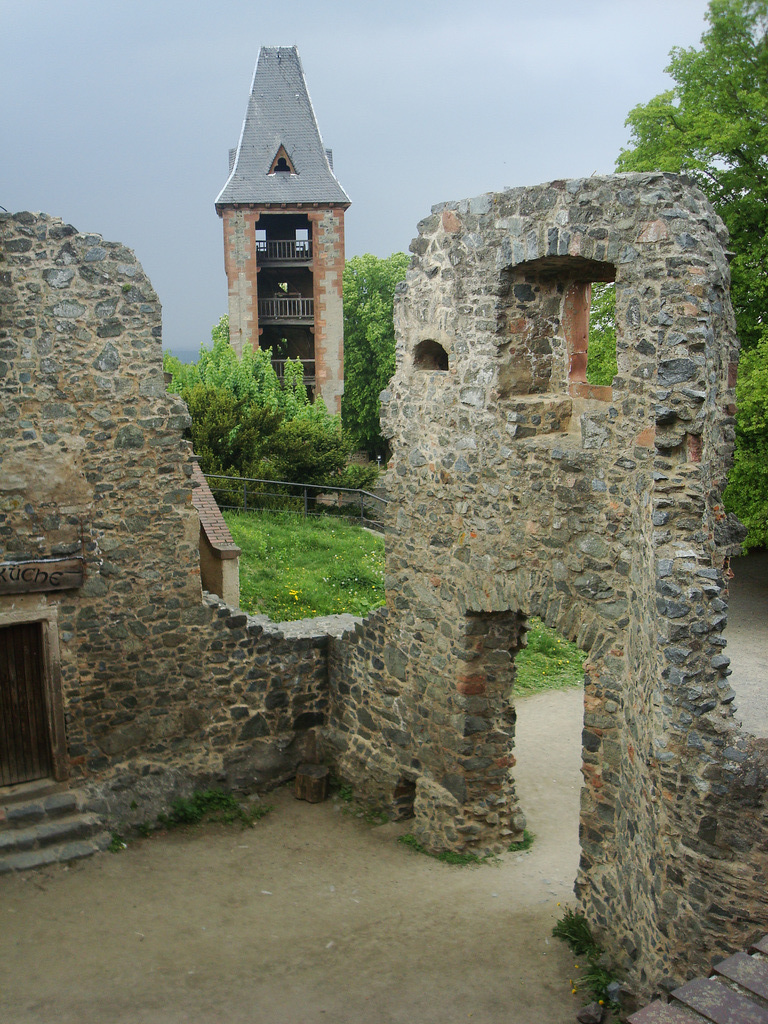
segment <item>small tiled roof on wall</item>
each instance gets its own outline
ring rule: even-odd
[[[241,550],[235,543],[199,465],[194,463],[192,478],[196,485],[192,494],[192,502],[198,513],[201,526],[210,544],[218,553],[220,558],[226,559],[239,557]]]
[[[295,47],[262,47],[254,74],[247,111],[231,173],[216,201],[216,207],[245,203],[262,205],[304,202],[313,202],[348,206],[350,201],[333,173],[319,130],[307,88],[298,51]],[[282,145],[296,173],[283,172],[269,173]]]

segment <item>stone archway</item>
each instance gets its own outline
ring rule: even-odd
[[[744,944],[756,913],[768,914],[768,859],[760,839],[767,824],[764,758],[732,721],[721,624],[729,556],[739,551],[721,502],[733,441],[733,386],[737,347],[729,302],[725,231],[702,194],[674,175],[653,174],[554,182],[434,207],[411,246],[415,258],[396,303],[397,371],[382,399],[382,423],[393,450],[387,547],[387,607],[332,653],[331,676],[337,712],[327,739],[340,770],[374,801],[390,804],[394,782],[406,767],[416,779],[415,828],[432,848],[501,843],[510,814],[470,829],[463,785],[479,805],[493,790],[495,776],[454,778],[477,717],[502,736],[503,713],[473,670],[466,622],[515,610],[536,614],[588,651],[584,725],[581,863],[576,889],[583,908],[640,992],[664,975],[682,976],[729,943]],[[584,381],[584,314],[589,282],[615,278],[618,374],[610,387],[595,388]],[[426,367],[420,357],[426,341],[446,352],[447,367]],[[723,906],[738,907],[725,922]],[[748,858],[749,882],[739,865]]]

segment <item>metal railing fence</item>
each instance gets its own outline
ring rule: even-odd
[[[387,499],[364,490],[325,485],[304,484],[282,481],[205,474],[205,478],[220,509],[248,512],[285,512],[299,514],[305,517],[314,516],[333,516],[356,521],[363,526],[382,532],[384,528],[384,512],[388,503]]]

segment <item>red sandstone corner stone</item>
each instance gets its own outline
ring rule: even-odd
[[[458,692],[468,696],[484,694],[486,691],[486,681],[484,677],[479,675],[473,675],[469,676],[464,676],[459,678],[456,683],[456,688]]]
[[[668,238],[669,234],[668,229],[663,220],[658,219],[647,223],[642,227],[636,241],[643,243],[655,243]]]
[[[656,434],[655,427],[648,427],[637,435],[635,439],[635,444],[640,447],[644,447],[653,448]]]
[[[516,318],[510,321],[508,327],[509,333],[516,334],[525,333],[529,328],[531,322],[526,318],[522,317],[520,318]]]
[[[449,233],[454,233],[459,231],[461,227],[461,223],[455,212],[451,210],[444,210],[442,214],[442,225],[444,230]]]
[[[494,762],[495,767],[502,768],[510,767],[514,767],[517,763],[516,758],[512,754],[501,758],[496,759]]]
[[[578,397],[602,401],[610,401],[613,397],[613,389],[609,386],[592,385],[584,381],[574,380],[569,385],[569,394],[573,397]]]

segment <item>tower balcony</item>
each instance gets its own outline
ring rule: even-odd
[[[303,382],[306,387],[310,388],[314,388],[315,384],[315,360],[302,358],[301,361],[303,369]],[[286,359],[276,359],[272,358],[272,365],[276,372],[281,383],[284,378]]]
[[[294,297],[279,297],[258,298],[258,316],[260,324],[273,323],[310,325],[314,319],[314,298]]]
[[[308,239],[303,240],[256,240],[257,261],[259,266],[305,266],[310,264],[312,260],[312,241]]]

